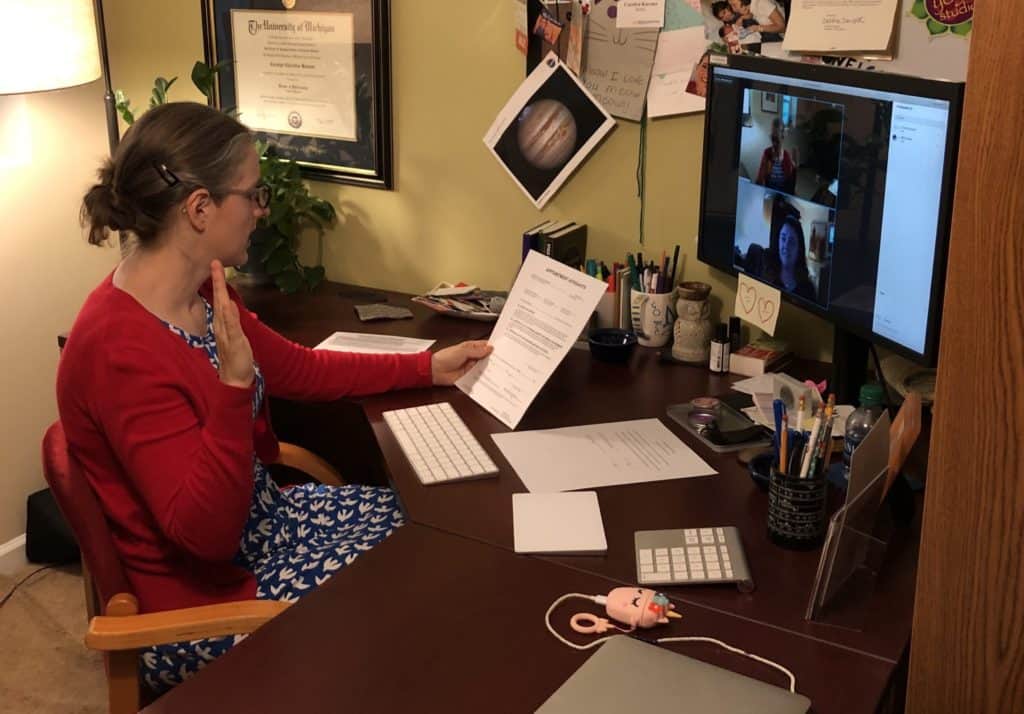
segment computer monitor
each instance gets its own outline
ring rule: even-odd
[[[852,339],[882,344],[921,364],[932,366],[936,359],[963,89],[962,84],[761,58],[730,56],[726,64],[712,65],[707,98],[698,259],[729,273],[744,273],[778,287],[787,300],[834,323],[844,355]]]

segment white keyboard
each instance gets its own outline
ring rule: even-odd
[[[427,485],[478,478],[498,473],[498,468],[484,450],[449,403],[445,402],[404,409],[383,412],[383,416],[422,484]]]

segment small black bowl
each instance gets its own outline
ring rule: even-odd
[[[589,345],[592,356],[602,361],[616,363],[624,363],[628,360],[638,342],[636,334],[628,330],[617,328],[598,328],[590,331],[588,338]]]

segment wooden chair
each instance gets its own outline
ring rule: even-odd
[[[129,584],[98,501],[80,465],[69,452],[60,421],[49,427],[43,439],[42,450],[45,477],[80,546],[88,615],[90,622],[84,644],[105,654],[109,709],[112,714],[133,713],[139,710],[144,686],[139,679],[138,650],[154,645],[252,632],[288,607],[288,603],[265,600],[250,600],[142,614]],[[344,482],[329,464],[305,449],[289,444],[281,444],[281,456],[278,463],[301,470],[324,483],[340,486]]]

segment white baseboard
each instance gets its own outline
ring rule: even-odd
[[[26,534],[21,534],[13,539],[0,545],[0,574],[8,575],[12,575],[25,569],[29,564],[25,555]]]

